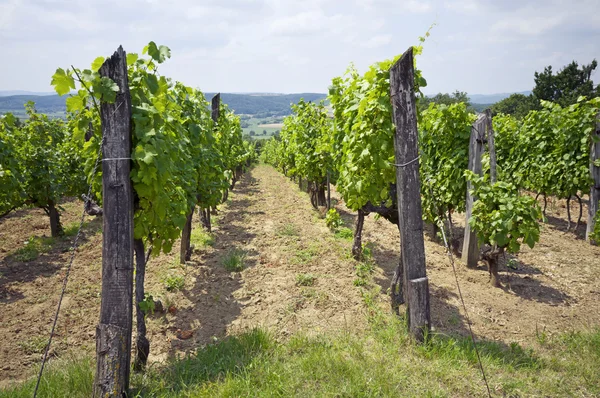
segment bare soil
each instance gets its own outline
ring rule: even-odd
[[[281,339],[299,331],[310,334],[331,330],[355,330],[367,327],[360,288],[354,286],[356,262],[350,258],[351,241],[337,238],[326,227],[321,213],[312,209],[308,195],[300,191],[297,185],[268,166],[259,165],[242,177],[226,204],[220,206],[213,230],[214,246],[196,247],[191,261],[180,267],[176,253],[151,258],[148,265],[146,290],[171,310],[148,318],[148,334],[151,344],[150,363],[194,351],[200,345],[217,341],[228,334],[256,327],[265,327]],[[536,344],[536,336],[600,326],[600,248],[588,245],[581,237],[586,225],[580,226],[577,233],[566,232],[566,209],[564,201],[557,201],[548,208],[548,223],[544,224],[540,241],[534,249],[525,248],[511,263],[516,265],[516,271],[501,266],[503,289],[491,287],[485,266],[475,270],[466,269],[457,259],[458,277],[475,333],[481,339]],[[49,219],[42,210],[25,209],[0,220],[0,386],[29,377],[34,373],[50,330],[68,259],[73,237],[60,238],[50,243],[36,260],[21,262],[14,254],[30,236],[50,236]],[[95,348],[95,331],[100,303],[102,220],[87,216],[82,243],[76,255],[51,352],[53,356],[93,355]],[[444,248],[428,231],[425,238],[427,263],[431,286],[433,325],[436,332],[467,334],[467,326],[450,263]],[[399,254],[399,234],[396,227],[371,215],[366,220],[363,241],[372,250],[376,268],[372,283],[381,286],[380,299],[382,306],[388,306],[387,291]],[[67,226],[78,221],[83,204],[75,200],[63,202],[63,224]],[[224,269],[224,258],[244,254],[244,271],[231,273]],[[356,215],[348,211],[334,190],[333,198],[347,226],[352,227]],[[169,292],[165,281],[170,276],[184,277],[184,289]],[[455,234],[462,235],[465,218],[455,215]],[[572,214],[578,214],[577,205],[572,203]],[[196,216],[193,228],[202,228]]]

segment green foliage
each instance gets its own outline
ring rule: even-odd
[[[163,280],[163,284],[164,283],[167,291],[173,292],[178,291],[184,288],[185,284],[185,280],[184,276],[169,274],[171,275],[167,275]]]
[[[492,113],[494,117],[500,114],[511,115],[520,120],[524,118],[529,112],[540,108],[539,101],[532,95],[525,96],[527,95],[516,93],[496,103],[491,107]]]
[[[333,160],[338,173],[336,187],[348,207],[353,210],[358,210],[368,202],[379,204],[391,199],[389,195],[390,185],[395,183],[394,154],[394,144],[393,140],[395,129],[392,120],[392,109],[390,97],[389,68],[401,57],[399,56],[372,65],[362,76],[351,64],[344,76],[333,78],[329,91],[329,98],[334,114],[334,125],[332,143]],[[415,68],[415,90],[419,93],[420,87],[424,87],[426,83],[420,71]],[[422,46],[414,47],[414,55],[420,55]]]
[[[57,209],[59,200],[64,196],[77,196],[85,190],[85,178],[80,166],[82,144],[75,142],[61,119],[50,119],[45,115],[36,113],[33,103],[27,103],[26,108],[28,119],[18,127],[12,115],[6,115],[0,119],[0,169],[0,181],[3,187],[0,197],[0,215],[27,204],[42,208],[48,215],[51,209]]]
[[[170,58],[170,51],[167,47],[150,42],[142,52],[150,57],[144,57],[134,53],[127,54],[129,88],[131,93],[133,134],[131,176],[136,197],[136,206],[134,215],[135,237],[146,240],[152,247],[154,253],[169,252],[177,239],[194,204],[198,203],[203,207],[216,206],[220,201],[231,177],[231,171],[237,166],[250,160],[254,153],[253,146],[242,144],[239,120],[223,104],[218,122],[213,124],[207,102],[202,92],[172,80],[158,73],[158,66]],[[82,143],[85,162],[85,171],[97,197],[101,200],[101,170],[94,176],[90,175],[102,137],[99,115],[98,101],[113,102],[119,87],[109,79],[100,77],[98,69],[102,59],[97,57],[90,69],[58,69],[52,81],[58,94],[64,94],[79,85],[77,92],[67,100],[70,127],[77,141]],[[91,139],[83,144],[83,137],[91,127],[93,133]]]
[[[600,98],[586,100],[581,97],[577,103],[564,108],[557,104],[542,101],[540,110],[531,112],[521,121],[505,114],[494,117],[494,128],[496,135],[496,149],[500,180],[512,180],[517,187],[562,198],[567,198],[580,192],[590,190],[589,158],[592,135],[595,130],[596,116],[600,109]]]
[[[420,164],[421,186],[424,219],[435,224],[439,220],[443,220],[448,211],[464,212],[467,186],[464,170],[468,169],[469,143],[472,125],[476,118],[473,114],[468,113],[466,105],[462,102],[450,105],[438,105],[431,103],[427,109],[422,112],[419,135],[419,145],[421,152]]]
[[[325,222],[328,228],[329,228],[334,231],[337,231],[342,225],[343,227],[343,221],[335,208],[332,208],[328,210],[328,211],[325,218]]]
[[[456,104],[460,103],[465,104],[466,108],[471,112],[472,111],[470,101],[467,93],[456,90],[456,91],[451,94],[445,93],[439,93],[432,97],[425,96],[418,101],[419,111],[429,108],[430,104],[445,105],[449,105]]]
[[[519,195],[517,188],[512,183],[500,182],[490,184],[483,178],[469,171],[465,171],[466,175],[473,185],[472,193],[477,199],[474,203],[469,224],[477,233],[480,243],[498,247],[506,250],[511,253],[515,253],[519,251],[522,242],[533,248],[540,236],[539,223],[541,216],[541,210],[535,199],[525,195]]]
[[[296,277],[296,286],[313,286],[317,278],[314,275],[310,274],[297,274]]]
[[[579,97],[584,96],[590,98],[600,96],[600,85],[595,85],[591,79],[591,75],[598,65],[595,59],[588,65],[583,65],[579,67],[578,63],[574,61],[564,67],[558,72],[554,74],[551,66],[546,67],[543,72],[535,72],[534,76],[535,86],[533,89],[533,95],[539,100],[555,102],[564,107],[574,104],[579,102]]]
[[[228,252],[222,260],[222,263],[225,269],[229,272],[240,272],[244,269],[245,265],[246,252],[240,249],[233,249]]]
[[[152,295],[148,293],[146,293],[144,299],[138,303],[140,309],[144,314],[146,316],[149,314],[153,314],[155,309],[155,304],[154,299]],[[175,288],[177,287],[173,285],[172,289],[168,283],[167,285],[167,290],[171,291],[176,290],[183,288],[184,284],[185,283],[183,283],[180,288]]]
[[[322,186],[325,182],[327,171],[332,170],[331,143],[331,123],[323,103],[315,104],[301,99],[297,104],[292,104],[292,115],[285,118],[279,139],[270,139],[262,147],[261,160],[274,166],[285,174],[291,176],[298,176]]]

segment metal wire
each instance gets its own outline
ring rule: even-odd
[[[73,245],[70,260],[67,266],[61,292],[56,311],[49,339],[47,344],[45,350],[33,395],[34,398],[36,398],[45,366],[52,341],[54,336],[58,318],[65,292],[71,268],[74,260],[85,218],[86,210],[87,205],[91,199],[92,189],[92,183],[90,183],[88,188],[87,199],[85,200],[83,209],[80,220],[80,224]],[[104,138],[104,136],[100,142],[96,160],[92,173],[92,178],[95,176],[100,160]]]

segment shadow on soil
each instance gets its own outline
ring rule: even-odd
[[[575,227],[577,220],[578,215],[574,216],[572,221],[569,230],[567,230],[568,224],[568,220],[550,215],[546,215],[546,224],[550,226],[557,231],[559,231],[565,234],[573,235],[576,239],[581,240],[585,240],[586,229],[587,225],[586,218],[585,214],[581,222],[578,226],[576,230]]]
[[[249,172],[244,174],[231,193],[227,202],[227,211],[217,215],[216,222],[213,226],[214,246],[215,250],[211,253],[204,252],[192,257],[192,267],[199,267],[201,271],[193,286],[183,293],[194,303],[192,307],[177,309],[173,328],[191,332],[191,339],[172,339],[169,355],[173,356],[177,351],[194,351],[197,347],[216,341],[224,336],[227,328],[240,314],[242,305],[233,297],[233,293],[242,287],[242,279],[240,273],[226,271],[223,262],[227,257],[236,256],[243,259],[244,269],[253,267],[257,264],[258,252],[244,247],[252,242],[255,236],[247,231],[245,225],[245,218],[256,213],[247,211],[258,198],[259,188],[256,180]]]
[[[31,282],[40,277],[49,277],[58,272],[66,266],[69,260],[68,254],[76,236],[66,236],[52,239],[48,238],[41,238],[41,246],[48,246],[44,248],[37,249],[39,253],[31,261],[24,261],[18,257],[18,249],[0,261],[0,303],[7,304],[15,302],[25,298],[24,295],[9,285],[16,283],[26,283]],[[102,217],[97,217],[85,223],[79,239],[79,246],[83,245],[93,236],[101,232],[102,224]],[[44,239],[48,239],[48,243],[44,243]]]

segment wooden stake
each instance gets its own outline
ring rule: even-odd
[[[97,366],[94,395],[102,397],[121,397],[127,394],[129,383],[132,329],[133,276],[133,192],[130,177],[131,139],[131,102],[128,82],[126,52],[120,46],[112,57],[106,60],[100,69],[100,75],[112,79],[119,87],[115,102],[111,104],[102,102],[100,108],[103,138],[103,210],[102,285],[100,319],[96,338]]]
[[[495,141],[493,127],[492,113],[489,108],[485,110],[486,122],[487,138],[489,155],[490,159],[490,180],[493,185],[497,180],[497,163],[495,149]]]
[[[462,257],[468,268],[476,268],[479,258],[479,248],[476,234],[467,221],[471,218],[473,204],[475,199],[470,193],[473,185],[468,181],[466,201],[466,221],[463,246]],[[469,170],[478,175],[482,175],[482,167],[481,158],[485,136],[486,126],[488,122],[485,114],[481,114],[472,127],[470,139],[469,154]]]
[[[594,162],[600,161],[600,114],[597,114],[597,120],[596,129],[592,137],[592,143],[590,155],[590,171],[592,179],[592,185],[590,189],[590,193],[588,211],[588,219],[586,233],[586,239],[592,244],[598,244],[599,242],[594,242],[591,237],[595,227],[595,223],[594,218],[600,208],[600,167],[594,165]]]
[[[428,283],[426,272],[420,187],[418,137],[414,85],[413,50],[411,46],[390,70],[390,93],[393,111],[393,118],[396,128],[394,140],[396,166],[397,196],[401,245],[401,258],[404,271],[406,302],[408,303],[407,314],[409,330],[416,340],[422,342],[430,328],[430,311]]]

